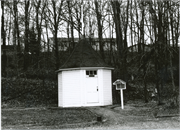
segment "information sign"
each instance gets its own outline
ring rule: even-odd
[[[126,82],[120,79],[118,79],[112,84],[116,86],[116,90],[120,90],[121,95],[120,93],[121,99],[121,105],[122,109],[124,109],[123,98],[123,89],[126,89]]]

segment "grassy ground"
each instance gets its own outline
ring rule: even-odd
[[[37,127],[41,127],[46,128],[50,127],[57,128],[55,127],[62,128],[70,127],[70,124],[77,124],[76,128],[77,127],[79,122],[82,125],[88,123],[95,122],[96,120],[96,116],[88,110],[87,109],[79,108],[50,108],[52,109],[44,108],[36,108],[32,109],[2,109],[2,128],[5,129],[14,128],[23,129]]]
[[[90,110],[103,117],[103,124],[97,127],[93,127],[90,129],[179,129],[180,127],[180,122],[179,109],[177,108],[168,109],[167,110],[165,106],[157,106],[155,102],[143,103],[145,102],[139,101],[129,101],[124,105],[124,109],[121,109],[121,107],[119,104],[111,106],[89,108]]]
[[[154,101],[151,101],[147,103],[144,103],[144,102],[140,100],[135,100],[137,101],[128,101],[127,105],[126,103],[125,105],[125,109],[122,111],[120,106],[118,106],[110,109],[112,109],[112,110],[122,114],[122,115],[127,116],[129,115],[134,116],[139,116],[150,117],[148,118],[152,117],[153,119],[153,117],[157,118],[155,117],[170,116],[179,115],[180,113],[179,114],[179,109],[178,107],[170,108],[167,107],[166,104],[162,105],[156,105],[158,104]]]
[[[145,103],[142,101],[129,101],[124,105],[124,109],[122,110],[120,104],[107,106],[98,107],[76,108],[60,108],[56,107],[50,108],[46,107],[26,108],[6,108],[8,107],[2,109],[2,128],[5,129],[36,129],[60,129],[64,128],[83,129],[176,129],[180,128],[180,119],[179,115],[180,113],[179,108],[167,108],[163,105],[159,106],[154,102]],[[102,116],[102,122],[96,122],[97,116]]]

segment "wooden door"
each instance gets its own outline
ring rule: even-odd
[[[98,103],[99,101],[99,93],[98,82],[97,71],[92,71],[94,72],[89,71],[89,75],[86,70],[86,83],[87,97],[87,103]]]

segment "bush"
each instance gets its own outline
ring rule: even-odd
[[[52,80],[56,80],[57,76],[56,72],[54,70],[40,69],[36,69],[30,68],[26,71],[25,71],[21,69],[13,69],[7,68],[6,70],[6,74],[8,74],[4,77],[8,78],[15,77],[21,78],[34,79],[41,79],[41,80],[45,79]]]
[[[11,100],[15,100],[27,106],[32,106],[40,104],[51,104],[57,103],[58,97],[58,90],[57,81],[53,80],[37,80],[20,78],[18,79],[6,78],[2,78],[1,92],[2,96],[2,102],[7,103],[13,101]]]

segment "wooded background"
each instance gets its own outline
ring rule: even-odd
[[[142,98],[147,102],[149,101],[152,93],[157,94],[158,105],[162,103],[164,99],[170,101],[172,105],[178,105],[179,89],[179,61],[180,27],[180,1],[150,0],[86,0],[82,1],[74,0],[12,0],[1,1],[2,14],[1,19],[1,38],[2,82],[2,101],[6,102],[18,98],[31,100],[26,96],[31,94],[31,99],[41,101],[45,99],[45,101],[52,100],[57,103],[57,76],[55,72],[64,62],[73,50],[76,44],[74,40],[75,37],[81,38],[82,32],[82,15],[83,13],[84,33],[91,42],[95,36],[99,39],[99,48],[98,53],[108,64],[115,68],[112,75],[114,82],[118,77],[127,82],[127,89],[125,93],[126,99]],[[58,40],[63,32],[69,40],[68,49],[65,51],[59,51],[60,45]],[[119,102],[118,92],[113,89],[113,99],[115,103]],[[108,47],[105,47],[104,38],[113,39],[109,41]],[[53,38],[53,43],[50,43],[50,38]],[[133,47],[137,47],[137,51],[134,51]],[[148,47],[149,51],[144,48]],[[114,50],[112,46],[116,46]],[[115,44],[113,41],[115,38]]]

